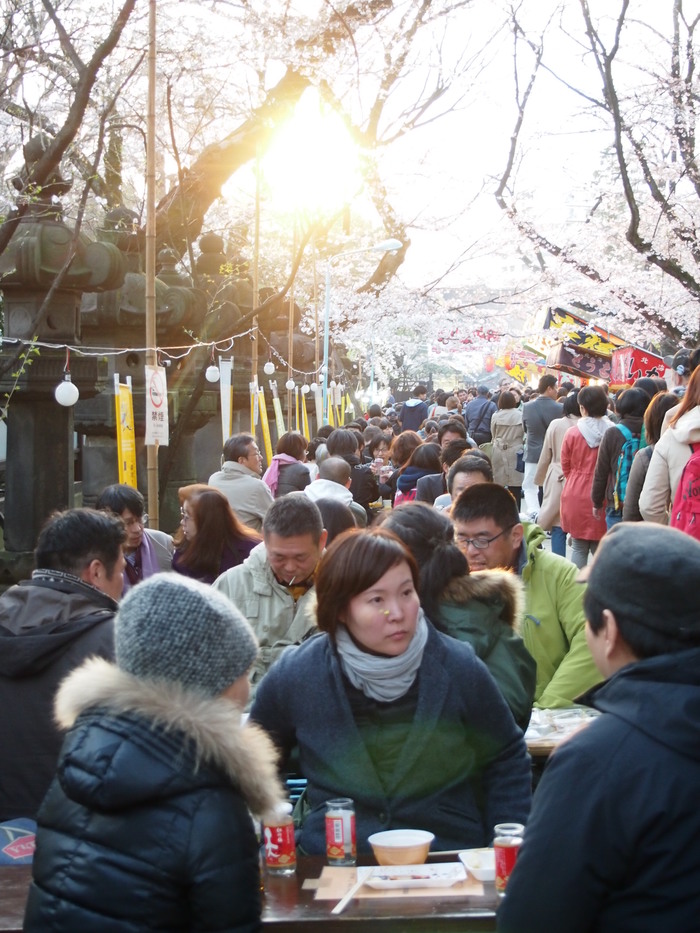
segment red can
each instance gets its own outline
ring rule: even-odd
[[[263,844],[266,870],[272,874],[290,875],[296,873],[296,853],[294,827],[292,817],[292,807],[291,803],[284,803],[277,809],[274,819],[265,823],[263,830]]]
[[[515,865],[519,849],[522,843],[524,828],[523,824],[513,823],[511,824],[497,824],[495,828],[494,846],[495,866],[495,885],[497,893],[502,896],[505,894],[508,880]]]

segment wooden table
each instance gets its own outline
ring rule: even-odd
[[[305,880],[319,878],[325,861],[322,857],[300,858],[296,875],[291,877],[273,877],[266,875],[263,908],[263,926],[272,933],[328,933],[344,929],[370,931],[380,933],[444,933],[448,931],[492,931],[496,930],[495,911],[498,902],[493,885],[484,885],[485,895],[441,900],[434,898],[380,898],[354,899],[340,916],[330,915],[336,901],[315,899],[313,890],[302,887]],[[22,929],[24,910],[31,874],[31,866],[0,867],[0,933],[19,933]]]

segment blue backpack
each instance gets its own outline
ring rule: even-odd
[[[632,463],[637,452],[641,445],[641,437],[635,435],[625,426],[621,424],[614,425],[623,435],[625,439],[621,450],[618,459],[615,477],[613,498],[615,511],[621,511],[625,499],[627,484]]]

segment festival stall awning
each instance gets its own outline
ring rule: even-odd
[[[547,356],[547,367],[556,370],[564,372],[581,378],[601,380],[607,383],[610,379],[612,362],[611,358],[590,352],[574,345],[561,343],[552,347]]]
[[[612,355],[611,380],[612,387],[631,386],[638,378],[647,377],[665,377],[668,369],[662,358],[651,352],[632,346],[627,346],[614,350]]]

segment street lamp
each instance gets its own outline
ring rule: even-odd
[[[322,400],[324,415],[328,412],[328,391],[330,304],[331,278],[331,271],[333,263],[340,258],[350,255],[368,252],[395,252],[403,246],[402,242],[394,237],[368,247],[342,251],[328,258],[326,269],[325,288],[324,331],[323,364],[323,381]]]

